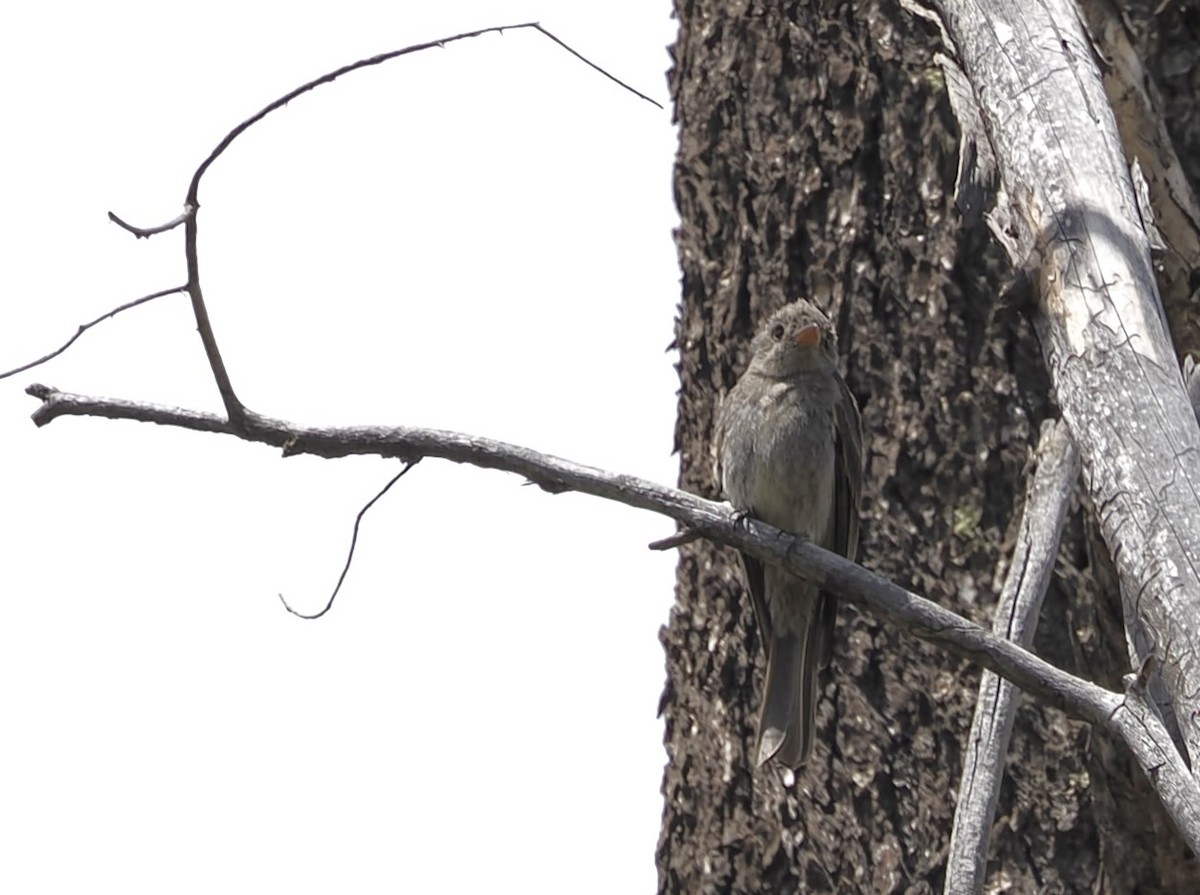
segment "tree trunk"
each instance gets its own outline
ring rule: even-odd
[[[681,132],[675,179],[684,292],[678,325],[681,386],[677,435],[683,488],[716,498],[708,451],[717,401],[745,365],[749,337],[761,317],[793,297],[807,295],[836,319],[849,383],[862,405],[867,455],[862,560],[873,569],[989,626],[1024,483],[1024,466],[1041,419],[1054,414],[1042,358],[1024,311],[1027,298],[981,224],[964,222],[953,207],[958,135],[935,56],[940,47],[934,28],[892,3],[743,5],[707,0],[681,0],[672,82]],[[761,685],[761,649],[735,554],[697,541],[681,550],[677,604],[663,638],[667,654],[665,807],[658,856],[661,892],[940,892],[957,786],[979,673],[851,607],[842,608],[832,672],[824,679],[814,759],[790,787],[776,769],[753,767],[752,743]],[[1141,774],[1117,744],[1027,699],[1018,715],[993,837],[989,883],[1000,891],[1200,891],[1200,878]],[[1108,563],[1078,515],[1067,527],[1058,575],[1046,601],[1035,649],[1050,661],[1111,687],[1128,668],[1119,597]],[[1181,158],[1200,158],[1199,90],[1179,87],[1182,75],[1200,79],[1200,29],[1173,5],[1163,11],[1130,9],[1136,46],[1173,116],[1166,120]]]

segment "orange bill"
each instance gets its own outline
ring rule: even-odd
[[[793,337],[793,341],[798,345],[804,347],[814,347],[819,345],[821,341],[821,331],[819,325],[815,324],[809,324],[800,329]]]

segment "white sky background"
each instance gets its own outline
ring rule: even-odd
[[[377,459],[285,459],[264,445],[141,424],[72,418],[35,430],[25,386],[36,380],[74,391],[218,411],[219,403],[185,299],[175,295],[101,324],[51,364],[0,382],[0,545],[0,890],[8,892],[652,892],[664,754],[656,706],[665,676],[657,632],[671,605],[675,556],[650,553],[644,545],[673,531],[668,520],[578,495],[550,496],[512,476],[426,460],[366,516],[355,565],[332,613],[312,623],[287,615],[275,594],[316,610],[338,578],[356,511],[400,467]],[[364,70],[297,100],[244,135],[203,180],[200,255],[209,310],[238,394],[253,410],[307,424],[411,424],[463,429],[670,484],[676,377],[667,351],[678,292],[669,173],[675,141],[669,113],[645,104],[531,31],[475,39]],[[357,58],[481,26],[536,19],[599,64],[667,105],[666,50],[675,33],[668,2],[543,3],[131,3],[13,5],[0,32],[0,202],[0,369],[54,349],[82,323],[129,299],[184,282],[181,232],[139,242],[106,221],[106,210],[147,226],[176,216],[194,167],[232,126],[293,86]]]

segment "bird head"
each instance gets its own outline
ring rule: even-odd
[[[799,299],[778,310],[767,319],[753,340],[751,368],[760,374],[778,378],[809,372],[822,372],[835,371],[837,362],[837,343],[832,323],[825,315],[807,300]]]

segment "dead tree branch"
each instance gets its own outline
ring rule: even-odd
[[[186,291],[186,285],[159,291],[131,301],[116,307],[87,323],[80,325],[77,330],[62,346],[35,360],[7,371],[0,373],[0,379],[5,379],[43,364],[62,354],[90,328],[125,311],[165,296]]]
[[[412,427],[303,427],[251,413],[241,428],[214,414],[68,393],[36,384],[26,391],[42,401],[32,418],[41,427],[62,416],[89,416],[140,421],[230,435],[280,448],[285,456],[305,454],[329,458],[371,454],[411,462],[431,457],[519,474],[550,492],[577,491],[664,515],[699,535],[786,567],[798,576],[835,590],[847,599],[865,605],[910,632],[1001,675],[1028,692],[1078,718],[1100,725],[1124,740],[1163,795],[1167,808],[1191,845],[1200,849],[1200,790],[1158,719],[1134,709],[1123,696],[1079,679],[944,608],[831,553],[736,512],[731,508],[664,485],[542,454],[525,447],[456,432]]]
[[[1079,476],[1078,454],[1063,423],[1057,421],[1044,422],[1036,452],[1037,468],[1030,479],[1012,561],[996,608],[993,633],[1028,648],[1032,643],[1042,603],[1053,574],[1072,489]],[[983,892],[991,830],[1020,692],[1012,684],[986,669],[982,675],[975,713],[966,749],[947,866],[945,892],[960,895]]]
[[[509,25],[493,26],[413,45],[360,60],[324,74],[301,85],[273,101],[229,131],[194,171],[184,201],[184,211],[173,220],[158,226],[143,228],[128,223],[111,211],[108,218],[138,238],[148,238],[184,225],[184,249],[187,274],[186,290],[190,298],[199,334],[229,421],[239,432],[253,415],[237,396],[216,339],[202,290],[197,252],[200,183],[205,173],[236,139],[261,120],[304,94],[352,72],[384,63],[397,58],[487,34],[528,29],[539,33],[620,86],[661,109],[661,105],[616,77],[581,54],[535,21]]]
[[[983,4],[937,0],[945,28],[972,87],[999,170],[1002,189],[989,221],[1016,264],[1026,268],[1039,286],[1040,311],[1035,322],[1063,416],[1080,451],[1087,487],[1098,510],[1100,527],[1132,605],[1130,612],[1148,632],[1194,768],[1200,755],[1200,569],[1200,430],[1190,407],[1158,297],[1147,239],[1114,118],[1075,5],[1067,0]]]
[[[174,219],[163,224],[146,228],[137,227],[125,221],[110,210],[107,215],[110,221],[132,234],[137,238],[148,238],[174,229],[184,223],[196,210],[190,206],[185,206],[184,211]]]

